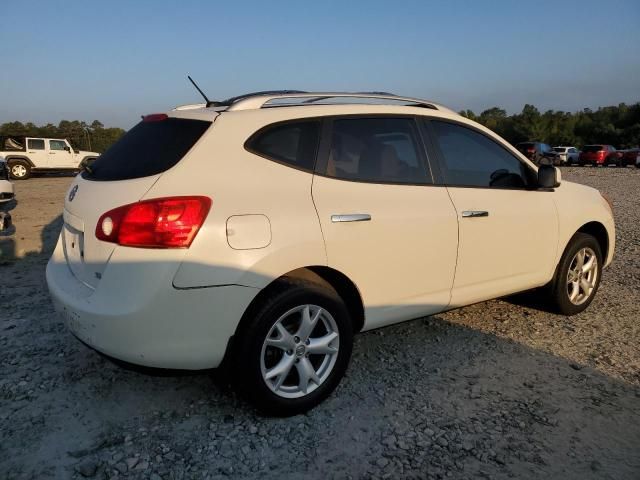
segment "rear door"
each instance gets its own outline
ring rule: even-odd
[[[480,131],[455,122],[434,120],[427,123],[440,170],[440,181],[446,185],[455,206],[459,223],[458,259],[451,301],[452,306],[459,306],[496,297],[542,285],[550,279],[554,269],[558,239],[558,222],[552,192],[534,189],[536,172],[492,138]]]
[[[365,328],[372,328],[442,310],[448,306],[455,268],[458,230],[455,211],[445,188],[434,186],[431,172],[426,161],[422,138],[414,117],[338,117],[326,122],[312,190],[325,241],[329,266],[342,272],[355,282],[365,304]]]
[[[26,151],[28,157],[36,168],[47,168],[49,160],[48,156],[48,152],[46,148],[45,140],[36,138],[27,138],[26,141],[27,147]]]

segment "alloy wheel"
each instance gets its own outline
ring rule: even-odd
[[[567,294],[570,301],[575,305],[580,305],[587,301],[591,296],[595,288],[599,272],[598,267],[598,260],[594,251],[590,247],[586,247],[579,250],[574,256],[570,264],[567,274]]]
[[[270,330],[263,344],[260,359],[262,378],[271,391],[282,398],[300,398],[312,392],[325,382],[331,373],[338,357],[339,345],[339,332],[336,321],[328,311],[316,305],[305,304],[292,308],[279,317]]]

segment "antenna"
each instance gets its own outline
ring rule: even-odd
[[[206,102],[206,107],[213,106],[218,106],[220,102],[210,101],[208,98],[204,93],[198,86],[194,80],[188,75],[189,76],[187,76],[189,80],[205,100]]]

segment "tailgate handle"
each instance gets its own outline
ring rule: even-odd
[[[463,211],[462,213],[462,217],[465,218],[486,217],[490,216],[489,215],[488,211]]]
[[[346,222],[354,222],[371,221],[371,214],[338,214],[331,216],[331,221],[335,223]]]

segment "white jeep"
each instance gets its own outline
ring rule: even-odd
[[[84,165],[89,164],[98,157],[100,153],[74,150],[67,139],[38,138],[30,137],[6,136],[0,138],[0,155],[5,157],[9,170],[10,176],[14,179],[21,180],[29,178],[32,171],[60,171],[69,170],[73,171],[81,169]]]

